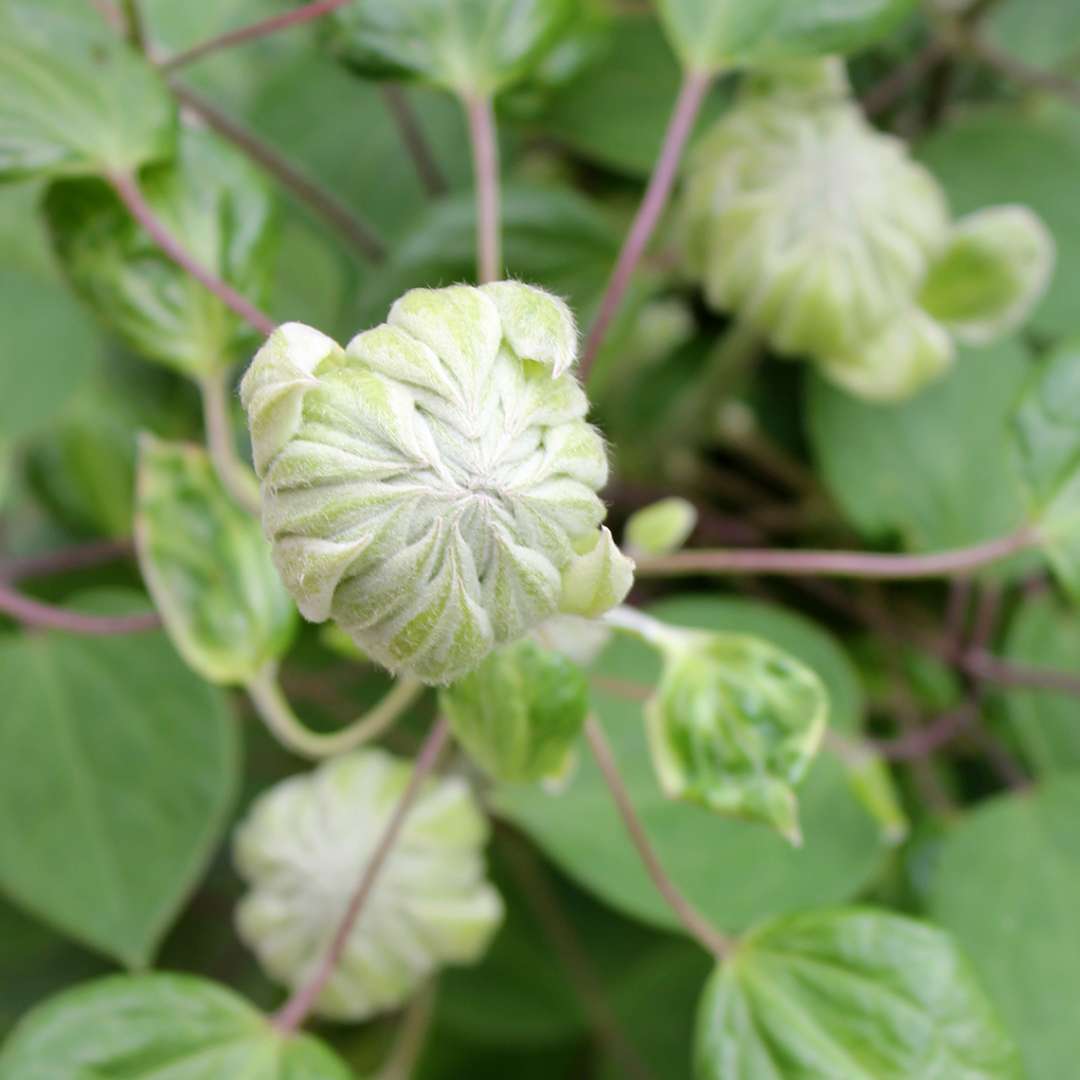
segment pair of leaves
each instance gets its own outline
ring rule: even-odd
[[[55,634],[7,638],[0,645],[0,680],[7,701],[0,725],[0,816],[12,824],[0,836],[0,888],[21,906],[76,939],[133,967],[147,963],[186,894],[199,878],[224,825],[239,769],[237,736],[222,695],[184,668],[161,633],[114,637],[77,637]],[[94,608],[131,610],[129,594],[98,596]]]
[[[528,72],[548,53],[572,19],[575,0],[397,0],[393,5],[367,1],[340,6],[328,19],[330,48],[363,75],[374,77],[412,76],[467,97],[488,97]]]
[[[233,685],[249,683],[266,664],[280,659],[291,643],[297,624],[295,608],[271,563],[270,550],[256,518],[233,502],[222,486],[206,452],[196,446],[165,442],[146,435],[141,438],[137,483],[135,539],[142,573],[167,629],[182,656],[199,675],[213,683]]]
[[[93,177],[60,181],[51,186],[44,207],[57,252],[75,288],[103,320],[138,353],[193,377],[226,366],[251,342],[251,329],[232,310],[168,257],[133,218],[107,184]],[[274,202],[262,177],[252,164],[207,131],[183,130],[176,161],[146,169],[139,178],[143,194],[154,212],[196,260],[258,306],[263,303],[269,291],[274,261]]]
[[[686,69],[712,73],[737,65],[751,64],[786,57],[844,52],[859,48],[895,29],[915,9],[912,0],[660,0],[659,9],[665,28]]]
[[[226,988],[192,975],[148,974],[135,976],[113,976],[72,989],[42,1004],[21,1021],[0,1055],[0,1080],[75,1080],[88,1076],[122,1076],[129,1080],[142,1080],[167,1075],[173,1080],[208,1080],[242,1076],[247,1080],[353,1080],[353,1073],[328,1048],[310,1036],[285,1036],[275,1031],[264,1016]]]
[[[907,918],[865,908],[803,913],[766,924],[737,945],[734,955],[722,964],[707,985],[700,1006],[695,1056],[697,1080],[774,1080],[782,1076],[843,1077],[847,1080],[898,1080],[966,1077],[972,1080],[1019,1080],[1021,1073],[1016,1050],[962,956],[944,932]]]
[[[65,0],[1,0],[0,5],[0,180],[36,175],[61,176],[133,172],[146,163],[167,159],[172,153],[175,135],[175,108],[162,78],[89,4],[73,4]]]

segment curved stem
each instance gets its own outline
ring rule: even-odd
[[[332,229],[350,242],[365,258],[374,263],[382,262],[386,256],[385,246],[369,224],[363,221],[331,192],[313,179],[281,153],[250,130],[217,108],[214,104],[173,77],[169,82],[169,87],[180,102],[197,114],[216,132],[231,142],[267,172],[298,200],[320,216]]]
[[[403,1011],[392,1049],[387,1059],[378,1070],[374,1080],[411,1080],[424,1047],[433,1020],[436,991],[436,982],[430,979],[413,998]]]
[[[591,748],[633,843],[653,883],[689,933],[709,952],[719,959],[723,959],[731,950],[732,942],[718,931],[681,893],[665,871],[649,839],[619,772],[616,760],[600,724],[595,716],[590,716],[586,724],[586,734]]]
[[[16,557],[0,560],[0,581],[12,582],[44,575],[64,573],[87,568],[95,567],[129,557],[134,554],[134,546],[130,538],[112,540],[94,541],[78,546],[41,554]]]
[[[40,601],[26,596],[0,581],[0,610],[24,625],[39,629],[98,636],[143,632],[158,629],[161,625],[159,616],[154,612],[117,616],[101,616],[77,612]]]
[[[216,472],[226,490],[240,506],[257,516],[261,513],[261,501],[258,484],[254,474],[236,453],[229,413],[229,387],[227,370],[222,368],[206,374],[199,379],[203,408],[205,435],[208,451]]]
[[[703,72],[688,72],[685,77],[666,132],[661,150],[642,202],[620,253],[596,318],[587,338],[580,365],[579,377],[584,381],[594,363],[600,347],[668,199],[681,156],[712,80],[712,74]]]
[[[388,109],[397,124],[402,141],[413,163],[420,181],[429,197],[436,198],[446,194],[448,186],[403,88],[398,83],[381,83],[380,89]]]
[[[336,969],[381,869],[392,850],[406,818],[426,779],[433,769],[449,737],[449,724],[445,717],[440,717],[431,728],[414,763],[412,774],[374,852],[362,871],[353,895],[324,955],[310,978],[293,994],[273,1019],[274,1027],[283,1034],[293,1033],[301,1026]]]
[[[785,576],[829,576],[883,580],[907,580],[962,576],[1017,553],[1038,546],[1039,538],[1034,529],[1025,527],[1009,535],[969,547],[922,555],[887,554],[852,551],[753,549],[688,550],[667,556],[641,559],[635,572],[643,576],[674,576],[700,574],[759,574]]]
[[[488,96],[463,97],[472,149],[476,195],[477,240],[477,277],[480,284],[498,280],[502,274],[498,145],[492,101]]]
[[[398,718],[425,690],[423,683],[407,678],[399,679],[377,704],[344,729],[331,733],[313,732],[298,719],[277,680],[276,667],[272,664],[266,666],[245,688],[256,710],[270,731],[280,743],[296,754],[312,760],[319,760],[352,750],[378,737],[388,729]]]
[[[191,63],[214,52],[247,42],[309,21],[329,13],[351,0],[316,0],[296,9],[226,32],[180,52],[162,61],[160,66],[167,70],[173,70]]]
[[[685,638],[685,633],[638,609],[625,605],[619,605],[602,615],[602,621],[613,628],[636,637],[656,649],[662,651],[672,645],[677,644],[680,638]]]
[[[135,177],[129,174],[113,173],[105,177],[113,189],[135,219],[150,236],[166,256],[198,281],[227,306],[264,335],[269,335],[276,328],[276,323],[228,284],[205,267],[189,253],[159,218],[142,195]]]

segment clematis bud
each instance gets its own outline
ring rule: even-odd
[[[570,370],[576,356],[576,329],[566,304],[538,289],[510,281],[484,285],[412,290],[393,305],[386,323],[356,336],[344,350],[324,334],[296,323],[280,327],[257,354],[241,385],[263,494],[263,522],[278,570],[304,616],[315,622],[333,618],[375,661],[433,684],[446,684],[476,668],[494,647],[517,639],[560,610],[596,616],[626,596],[633,568],[601,527],[606,512],[596,492],[606,483],[608,467],[602,440],[585,419],[588,401]]]
[[[237,831],[234,848],[236,867],[251,888],[237,910],[238,932],[271,977],[293,989],[305,983],[323,956],[346,910],[360,872],[376,846],[410,777],[411,765],[378,749],[336,757],[312,772],[286,779],[261,796]],[[407,816],[398,841],[375,882],[361,918],[353,927],[340,962],[317,1002],[315,1011],[327,1018],[356,1021],[400,1005],[441,965],[473,962],[483,953],[502,917],[502,899],[486,880],[482,848],[487,836],[487,824],[461,779],[449,778],[429,781]]]

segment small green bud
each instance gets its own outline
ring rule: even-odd
[[[819,748],[825,729],[829,699],[819,677],[809,668],[764,640],[737,634],[711,634],[682,631],[664,646],[665,666],[657,691],[645,708],[650,750],[662,789],[668,796],[700,803],[718,812],[768,822],[794,844],[801,843],[794,786],[802,779]]]
[[[484,770],[499,781],[526,782],[554,778],[564,774],[588,712],[589,697],[587,680],[579,668],[558,653],[546,651],[532,641],[522,640],[492,652],[478,669],[441,692],[441,703],[458,741]]]
[[[263,522],[279,573],[307,619],[337,621],[367,654],[393,671],[408,673],[432,684],[446,684],[476,668],[494,647],[516,640],[560,610],[595,616],[621,600],[629,588],[632,568],[600,527],[606,512],[596,493],[606,483],[608,468],[601,436],[585,420],[587,398],[570,372],[576,353],[576,329],[566,304],[540,290],[514,282],[410,291],[393,305],[387,323],[360,334],[344,350],[324,334],[296,323],[278,328],[256,356],[241,386],[263,493]]]
[[[677,551],[684,545],[696,526],[698,517],[696,508],[688,500],[673,496],[658,501],[632,514],[626,524],[624,538],[627,549],[635,555],[661,556]]]
[[[322,958],[350,900],[360,872],[377,845],[411,775],[411,765],[378,749],[333,758],[312,772],[287,778],[259,797],[236,833],[234,851],[236,867],[250,888],[237,909],[238,932],[271,977],[293,989],[304,984]],[[482,852],[488,826],[461,778],[429,779],[406,819],[398,841],[379,873],[361,918],[353,925],[341,961],[316,1003],[319,1016],[353,1022],[402,1005],[428,976],[444,965],[472,963],[482,955],[502,918],[502,900],[486,879]]]
[[[988,208],[961,219],[953,229],[947,249],[931,269],[922,290],[921,301],[926,310],[945,325],[964,343],[983,346],[1019,327],[1048,288],[1055,260],[1054,238],[1039,217],[1026,207],[1011,205]]]

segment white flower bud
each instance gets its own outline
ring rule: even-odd
[[[598,530],[606,512],[596,493],[608,479],[602,438],[585,420],[588,401],[569,370],[575,359],[576,329],[566,304],[540,290],[510,281],[481,286],[410,291],[393,305],[387,323],[360,334],[344,350],[322,333],[294,323],[278,329],[255,357],[241,387],[263,490],[263,521],[279,572],[305,618],[337,621],[366,653],[392,670],[408,672],[430,683],[447,683],[475,668],[495,646],[517,639],[561,609],[596,614],[622,599],[629,587],[631,566]]]
[[[271,977],[293,989],[305,983],[324,956],[366,865],[410,777],[411,765],[377,749],[333,758],[311,773],[288,778],[260,797],[236,833],[234,852],[237,869],[251,887],[237,910],[238,932]],[[473,962],[483,953],[502,917],[502,900],[486,880],[482,849],[487,837],[487,825],[462,779],[447,778],[428,781],[405,821],[398,840],[375,881],[361,918],[354,924],[340,962],[317,1002],[316,1011],[326,1018],[356,1021],[400,1005],[441,965]]]

